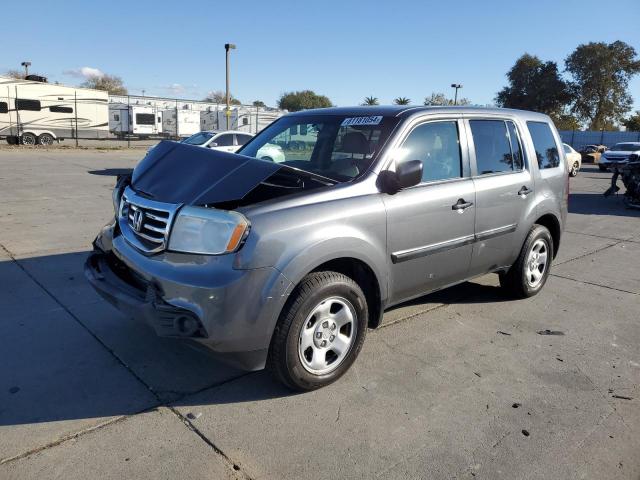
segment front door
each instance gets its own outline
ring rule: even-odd
[[[387,210],[387,242],[391,268],[390,286],[392,303],[396,303],[445,286],[465,278],[467,274],[471,257],[474,236],[475,194],[473,182],[469,177],[466,142],[461,146],[462,121],[457,120],[438,120],[418,124],[409,133],[398,149],[394,159],[395,164],[411,160],[421,160],[423,164],[423,181],[419,185],[401,191],[394,195],[384,195],[383,199]]]
[[[517,257],[528,232],[528,228],[535,213],[534,192],[534,183],[529,167],[525,165],[521,137],[514,121],[499,119],[485,119],[469,119],[467,126],[470,132],[469,141],[472,163],[473,178],[476,192],[476,225],[475,229],[476,241],[469,275],[477,275],[510,265]]]

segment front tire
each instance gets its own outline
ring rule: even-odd
[[[33,134],[28,132],[24,133],[21,137],[21,142],[23,145],[32,146],[36,145],[37,141],[37,137]]]
[[[601,172],[605,172],[607,171],[607,167],[603,165],[600,165],[599,163],[598,167]]]
[[[518,258],[508,272],[500,274],[500,285],[509,295],[518,298],[526,298],[536,295],[543,287],[547,280],[554,254],[552,237],[548,229],[541,225],[536,224],[531,229],[525,241]]]
[[[317,389],[335,381],[347,371],[356,359],[364,343],[368,321],[368,307],[364,293],[354,280],[341,273],[327,271],[311,273],[304,278],[291,295],[281,314],[274,332],[269,352],[268,367],[277,379],[293,390],[306,391]]]

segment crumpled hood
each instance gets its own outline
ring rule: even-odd
[[[191,205],[201,205],[232,201],[241,199],[263,181],[283,167],[276,163],[245,156],[169,141],[162,141],[146,155],[146,156],[135,168],[132,175],[132,186],[134,190],[157,201],[169,203],[179,203]]]

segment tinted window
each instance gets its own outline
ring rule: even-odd
[[[253,136],[241,134],[236,134],[237,141],[238,145],[243,145],[247,143],[252,137]]]
[[[233,146],[233,135],[229,134],[223,134],[225,135],[221,135],[215,139],[214,140],[215,143],[217,143],[217,146]]]
[[[23,99],[16,99],[15,102],[17,110],[36,111],[41,111],[41,106],[40,101],[35,100]]]
[[[419,160],[423,161],[423,182],[456,178],[462,177],[461,159],[458,130],[456,121],[448,122],[431,122],[420,125],[411,132],[400,149],[401,161]]]
[[[186,144],[195,145],[201,145],[213,137],[213,134],[208,132],[199,132],[189,137],[181,142]]]
[[[538,163],[540,169],[545,169],[558,167],[560,165],[559,154],[557,146],[549,124],[542,122],[527,122],[527,125],[532,138]]]
[[[6,102],[0,102],[0,113],[8,113],[8,103]]]
[[[513,161],[512,166],[513,170],[522,170],[524,167],[524,158],[523,153],[522,144],[517,128],[513,122],[507,121],[507,125],[510,139],[511,148]]]
[[[478,175],[513,171],[514,167],[514,161],[511,149],[510,140],[505,122],[500,120],[471,120],[470,123],[475,149],[477,170]]]
[[[73,108],[69,107],[56,106],[52,106],[48,109],[52,112],[61,113],[73,113]]]
[[[136,123],[139,125],[155,125],[155,116],[154,114],[142,113],[137,113],[136,116]]]

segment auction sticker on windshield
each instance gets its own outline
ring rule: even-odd
[[[347,126],[377,125],[380,124],[383,118],[382,116],[364,116],[360,117],[355,117],[345,118],[341,124],[342,127]]]

